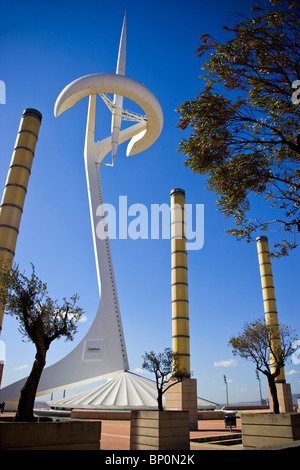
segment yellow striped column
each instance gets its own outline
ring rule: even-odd
[[[0,208],[0,257],[6,261],[7,265],[11,267],[14,259],[15,252],[21,219],[33,160],[40,127],[42,118],[41,112],[30,108],[24,111],[21,120],[11,160]],[[0,332],[2,328],[4,309],[0,308]]]
[[[172,286],[172,349],[174,353],[178,353],[179,357],[179,369],[186,372],[187,377],[190,377],[190,352],[189,319],[188,289],[187,260],[186,240],[185,219],[185,191],[181,189],[173,189],[170,194],[171,202],[171,266],[172,272],[171,276]]]
[[[261,236],[256,239],[260,272],[262,289],[266,324],[275,327],[275,332],[277,328],[276,336],[273,341],[272,346],[275,350],[281,347],[278,317],[276,302],[275,293],[270,255],[267,237]],[[274,380],[279,383],[285,383],[285,377],[284,368],[281,368],[280,375]],[[270,363],[275,365],[270,370],[274,371],[276,366],[274,358],[270,350]]]
[[[190,344],[189,321],[188,284],[186,238],[185,203],[185,191],[182,189],[173,189],[170,194],[171,202],[171,266],[172,272],[171,276],[172,282],[172,347],[173,353],[177,353],[179,357],[179,361],[178,368],[185,376],[183,381],[176,383],[166,391],[166,409],[171,410],[180,410],[189,411],[189,422],[190,430],[198,430],[197,399],[197,380],[191,378],[190,363]],[[177,380],[174,376],[172,380]]]

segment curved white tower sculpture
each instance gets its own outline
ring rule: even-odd
[[[120,43],[117,70],[117,74],[103,73],[88,75],[72,82],[60,93],[55,104],[54,115],[58,116],[76,104],[80,99],[89,96],[89,101],[84,152],[88,194],[100,297],[100,303],[94,322],[84,338],[72,352],[58,362],[44,369],[38,388],[37,396],[87,383],[91,383],[106,377],[111,377],[129,369],[128,361],[110,249],[109,239],[107,235],[99,168],[105,156],[112,150],[112,167],[114,162],[118,145],[130,139],[127,149],[127,156],[136,154],[150,147],[158,137],[162,129],[163,121],[163,114],[159,103],[153,94],[143,85],[125,75],[125,59],[126,15],[125,15]],[[101,96],[112,112],[111,136],[99,142],[94,141],[96,101],[97,93]],[[0,390],[0,401],[17,399],[26,378]],[[146,116],[137,116],[122,110],[123,96],[135,101],[143,110]],[[138,121],[135,125],[121,131],[121,119],[128,119]],[[100,236],[96,229],[95,217],[102,219],[102,228]],[[113,102],[107,97],[106,93],[114,94]]]

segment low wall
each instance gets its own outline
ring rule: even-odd
[[[109,410],[111,411],[103,410],[95,410],[73,409],[70,416],[73,419],[80,419],[103,420],[131,420],[131,411],[121,411]],[[227,411],[215,410],[217,411],[198,411],[198,420],[224,420]],[[239,413],[237,413],[237,417],[239,417]],[[242,409],[247,409],[246,407]]]
[[[300,450],[300,440],[296,440],[298,441],[290,441],[280,444],[273,445],[260,447],[254,448],[245,448],[245,450],[257,450],[261,451],[268,450]]]
[[[238,405],[236,406],[231,406],[233,407],[227,406],[223,407],[223,410],[245,411],[256,411],[269,410],[269,406],[267,405]]]
[[[0,450],[100,450],[101,421],[65,421],[33,422],[15,422],[0,422]]]
[[[225,413],[222,411],[198,411],[198,420],[223,420],[224,418],[226,413]]]
[[[131,420],[131,411],[102,410],[75,409],[71,411],[70,417],[73,419],[112,420]],[[198,420],[224,420],[226,413],[226,407],[222,410],[198,411]],[[237,417],[240,417],[239,411],[261,411],[270,409],[264,406],[256,406],[251,407],[243,406],[235,407],[232,408],[228,407],[228,411],[237,411]]]
[[[95,410],[73,409],[70,416],[73,419],[80,419],[103,420],[131,420],[131,411],[121,411],[109,410],[111,411],[103,410]],[[198,411],[198,420],[217,420],[224,419],[225,413],[221,411]]]
[[[75,409],[71,411],[71,419],[79,419],[102,420],[131,420],[131,411],[118,411],[110,410],[112,411],[100,410],[87,410]]]
[[[284,413],[280,414],[264,413],[242,413],[242,439],[244,448],[256,448],[266,446],[270,446],[286,444],[291,442],[300,440],[300,413]]]

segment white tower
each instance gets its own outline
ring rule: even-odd
[[[94,382],[106,377],[111,377],[129,369],[128,361],[115,280],[109,241],[106,225],[99,169],[105,156],[112,150],[112,167],[115,160],[118,145],[130,139],[127,149],[127,156],[136,154],[150,147],[160,135],[163,123],[163,114],[159,103],[153,94],[143,85],[125,75],[126,31],[126,15],[125,13],[120,43],[116,74],[103,73],[88,75],[78,79],[67,85],[57,98],[54,111],[56,117],[76,104],[80,99],[89,96],[89,101],[84,152],[87,183],[100,298],[99,308],[91,327],[81,342],[66,356],[58,362],[44,369],[38,388],[37,396],[43,395],[56,391],[71,388],[75,386]],[[94,141],[96,102],[97,93],[103,99],[112,112],[111,136],[99,142]],[[0,401],[17,400],[26,377],[0,390]],[[143,109],[145,117],[137,116],[122,109],[124,96],[134,101]],[[121,122],[123,118],[138,122],[134,125],[121,131]],[[98,221],[102,216],[102,229],[99,234],[99,221],[96,228],[96,216]],[[107,93],[115,94],[113,100],[108,99]]]

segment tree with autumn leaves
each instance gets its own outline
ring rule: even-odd
[[[234,27],[222,26],[232,38],[222,44],[208,34],[203,34],[200,38],[201,44],[197,51],[200,59],[210,54],[201,67],[207,73],[200,77],[204,82],[204,89],[192,101],[184,102],[177,110],[180,115],[178,126],[182,130],[190,129],[190,138],[181,140],[179,149],[187,158],[185,164],[195,173],[208,176],[206,186],[217,195],[216,204],[220,212],[234,220],[234,226],[226,232],[236,236],[238,240],[245,239],[250,242],[256,231],[276,231],[282,234],[278,243],[274,244],[271,254],[279,257],[287,254],[296,247],[300,226],[299,214],[300,200],[299,194],[300,184],[299,164],[300,158],[300,105],[297,98],[297,89],[300,85],[300,2],[288,0],[271,0],[269,10],[253,6],[251,18],[240,17]],[[249,209],[256,215],[253,219],[249,217]]]

